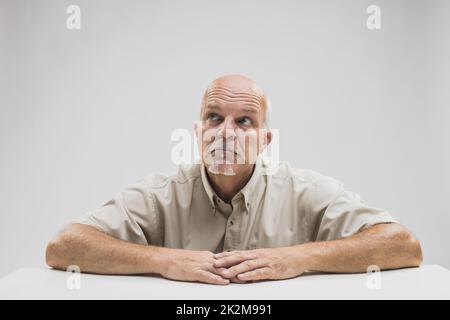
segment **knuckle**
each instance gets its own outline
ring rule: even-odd
[[[202,251],[202,253],[205,257],[209,258],[213,258],[214,254],[212,252],[208,251]]]
[[[201,275],[200,273],[198,280],[207,282],[211,281],[211,280],[210,276],[206,273],[202,273]]]
[[[236,267],[231,267],[233,268],[230,268],[228,272],[228,276],[232,276],[234,277],[237,273]]]

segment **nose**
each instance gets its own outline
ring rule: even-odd
[[[226,139],[232,138],[236,137],[234,120],[233,119],[232,117],[226,117],[220,126],[218,131],[218,135],[223,138]]]

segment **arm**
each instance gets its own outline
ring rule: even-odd
[[[174,280],[198,281],[216,284],[226,284],[230,282],[218,275],[219,270],[212,266],[213,258],[213,253],[206,251],[196,251],[167,248],[137,244],[121,240],[110,236],[90,226],[81,224],[73,224],[59,234],[48,244],[46,252],[46,260],[48,265],[57,269],[66,270],[69,265],[77,265],[82,272],[105,274],[138,274],[157,273]]]
[[[161,248],[142,245],[129,242],[114,238],[90,226],[81,224],[73,224],[64,230],[51,240],[47,246],[46,253],[46,260],[48,265],[54,268],[64,270],[70,265],[77,265],[83,272],[107,274],[130,274],[159,273],[161,260]]]
[[[411,233],[398,223],[376,225],[347,238],[331,241],[308,243],[289,247],[265,249],[260,249],[248,251],[227,252],[215,255],[216,261],[214,266],[227,269],[221,274],[227,278],[236,277],[241,280],[284,279],[297,276],[306,271],[334,272],[345,273],[366,272],[369,266],[376,265],[383,269],[391,269],[420,266],[422,259],[422,254],[419,242],[413,237]]]
[[[315,271],[347,273],[366,272],[368,267],[372,265],[376,265],[381,269],[395,269],[409,267],[416,267],[420,265],[422,261],[422,253],[420,244],[408,230],[399,224],[393,223],[389,224],[382,224],[376,225],[345,239],[323,242],[309,243],[304,246],[304,250],[308,261],[307,269]]]

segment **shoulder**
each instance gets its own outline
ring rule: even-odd
[[[291,166],[288,162],[281,162],[274,164],[269,162],[268,164],[264,164],[263,167],[264,172],[269,175],[274,182],[280,181],[292,188],[292,192],[299,195],[303,199],[307,199],[313,202],[325,202],[330,201],[343,191],[343,183],[335,178],[307,168],[299,168]]]
[[[297,183],[316,184],[339,183],[339,181],[331,177],[310,169],[293,167],[289,162],[283,161],[276,163],[266,160],[262,161],[263,174],[271,176],[275,179],[292,180]]]
[[[201,178],[201,164],[197,163],[193,164],[179,165],[175,173],[171,174],[153,173],[148,174],[141,179],[140,182],[146,185],[146,186],[150,192],[156,192],[159,190],[164,190],[170,188],[176,188],[178,189],[189,188]]]

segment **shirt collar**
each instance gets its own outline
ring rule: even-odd
[[[249,210],[251,203],[252,193],[260,178],[262,173],[262,161],[261,156],[258,156],[255,162],[254,169],[252,175],[250,179],[247,183],[235,196],[236,198],[241,193],[244,197],[245,205],[247,209],[247,214]],[[201,169],[201,177],[203,185],[208,197],[212,207],[215,211],[216,207],[215,202],[215,198],[219,198],[213,189],[208,179],[206,166],[202,162]]]

